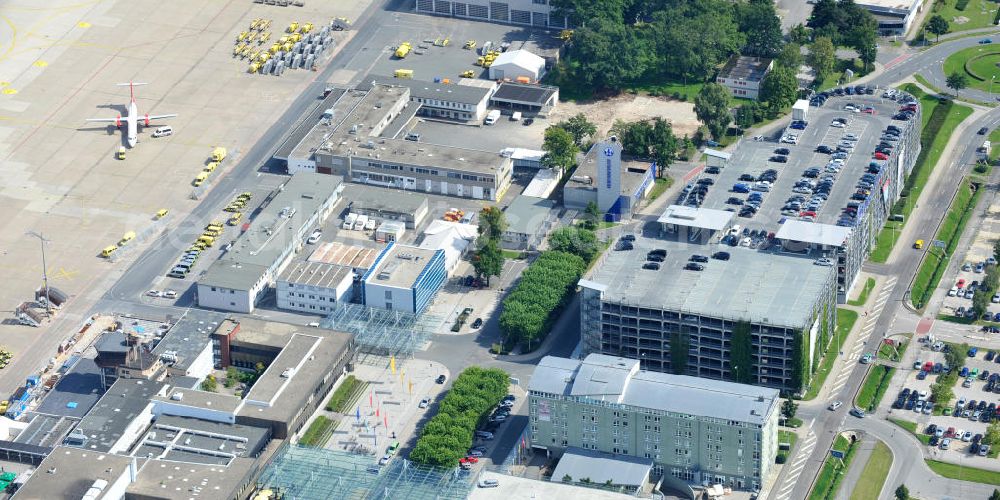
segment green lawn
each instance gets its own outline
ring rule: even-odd
[[[785,457],[785,461],[790,457],[795,448],[798,437],[795,432],[790,431],[778,430],[778,443],[789,443],[789,450],[779,450],[777,454],[778,457]],[[777,463],[784,463],[780,459],[776,458]]]
[[[869,258],[872,262],[881,263],[886,262],[896,242],[900,237],[904,223],[892,221],[887,221],[885,225],[878,235],[876,245],[872,251]]]
[[[990,92],[991,78],[1000,78],[1000,67],[996,67],[1000,59],[1000,48],[989,45],[979,45],[955,52],[944,60],[944,73],[948,75],[954,73],[966,74],[969,88]],[[991,90],[1000,90],[1000,87],[995,87]],[[948,92],[954,92],[950,88]]]
[[[367,382],[360,381],[352,375],[348,375],[341,383],[331,396],[327,403],[326,408],[329,411],[342,413],[351,408],[360,396],[367,386]]]
[[[854,300],[849,300],[847,304],[854,306],[862,306],[865,304],[870,293],[874,288],[876,284],[876,280],[870,276],[866,281],[864,286],[860,292],[858,298]]]
[[[336,422],[322,415],[317,417],[310,425],[306,431],[300,438],[299,443],[304,446],[315,447],[323,447],[332,435],[336,427]]]
[[[809,388],[802,399],[805,400],[812,400],[817,396],[832,368],[838,353],[838,347],[842,345],[858,317],[858,313],[851,310],[838,308],[836,312],[837,316],[837,328],[835,333],[825,350],[819,367],[812,377]]]
[[[827,500],[835,497],[841,480],[843,479],[843,472],[847,470],[855,453],[856,445],[852,446],[848,439],[841,435],[837,435],[833,445],[833,449],[845,452],[844,465],[842,466],[840,460],[832,458],[828,453],[817,479],[809,496],[809,500]]]
[[[995,161],[1000,155],[1000,126],[992,131],[989,135],[988,140],[990,140],[991,144],[997,144],[991,150],[990,157],[991,161]]]
[[[856,406],[869,412],[873,412],[880,402],[896,369],[891,367],[879,365],[873,367],[866,376],[863,384],[856,398]]]
[[[676,92],[684,101],[693,101],[695,96],[700,92],[705,83],[703,82],[665,82],[658,79],[654,79],[647,82],[642,82],[632,87],[630,90],[647,93],[654,96],[658,95],[669,96],[673,97]]]
[[[856,78],[864,76],[862,63],[858,60],[837,59],[835,66],[835,70],[816,86],[817,92],[836,87],[840,84],[840,80],[843,76],[846,69],[852,69]]]
[[[953,33],[992,26],[997,7],[995,2],[984,0],[970,0],[964,10],[958,10],[956,6],[957,2],[948,2],[942,1],[934,3],[934,8],[926,16],[925,25],[934,14],[941,15],[949,22],[949,32]],[[935,41],[937,36],[927,32],[928,40]],[[927,3],[924,8],[928,8],[931,4]],[[962,22],[958,22],[959,18],[963,18]]]
[[[995,485],[1000,485],[1000,472],[969,467],[933,460],[925,459],[926,463],[932,471],[944,477],[966,481]]]
[[[916,423],[906,420],[895,418],[889,418],[888,420],[900,427],[906,430],[917,438],[922,443],[926,445],[929,443],[930,436],[920,432],[918,432]]]
[[[981,189],[973,190],[968,183],[964,182],[960,185],[959,190],[935,238],[946,243],[946,249],[932,246],[927,250],[927,254],[920,266],[911,291],[911,303],[919,309],[927,302],[947,268],[950,254],[954,252],[963,231],[972,214],[981,193]],[[930,245],[929,236],[925,238],[926,244]]]
[[[906,334],[905,338],[901,338],[900,336],[894,336],[893,339],[896,344],[894,347],[884,343],[880,344],[880,348],[877,354],[878,358],[893,361],[901,359],[912,338],[912,334]]]
[[[506,250],[502,250],[502,253],[505,258],[510,259],[519,260],[524,258],[524,254],[520,251]]]
[[[881,441],[877,441],[870,457],[868,461],[865,465],[861,476],[856,485],[851,495],[851,500],[867,500],[879,497],[886,479],[889,470],[893,461],[893,456],[891,450]]]
[[[653,187],[649,194],[648,199],[650,202],[657,199],[660,196],[672,185],[673,181],[674,180],[670,177],[656,179]],[[998,147],[998,151],[1000,151],[1000,147]]]

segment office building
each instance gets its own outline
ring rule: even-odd
[[[318,174],[314,172],[297,172],[277,190],[273,197],[255,218],[249,229],[241,234],[223,256],[212,264],[198,282],[198,305],[202,307],[244,313],[250,313],[296,250],[302,246],[309,230],[326,220],[339,200],[344,188],[341,177]]]
[[[554,212],[555,202],[547,199],[528,196],[518,196],[504,211],[507,222],[507,229],[502,236],[501,245],[504,249],[515,250],[535,250],[548,233],[556,219]]]
[[[396,221],[403,222],[408,229],[414,229],[423,222],[429,212],[428,198],[421,194],[409,191],[396,190],[392,191],[384,188],[359,185],[352,185],[346,189],[345,199],[349,200],[348,210],[352,213],[363,215],[381,221]]]
[[[372,82],[370,89],[345,91],[324,114],[322,119],[290,151],[286,159],[289,173],[310,172],[339,175],[352,182],[395,189],[495,201],[501,199],[511,182],[512,164],[511,159],[494,152],[429,144],[402,138],[404,129],[423,106],[432,104],[411,101],[411,88],[395,82],[390,83]],[[452,88],[452,94],[483,91],[476,87],[465,87],[460,93]]]
[[[923,2],[919,0],[865,0],[858,2],[858,6],[868,10],[875,18],[878,23],[878,33],[883,36],[892,36],[905,35],[912,25],[913,21],[922,9]]]
[[[753,57],[738,55],[733,55],[717,76],[716,82],[726,87],[734,97],[756,100],[759,96],[760,86],[766,75],[773,67],[773,61],[768,58]]]
[[[316,262],[300,261],[288,265],[275,281],[277,308],[324,315],[332,311],[335,303],[351,300],[355,274],[351,268],[330,264]]]
[[[426,309],[447,278],[445,251],[440,249],[435,250],[403,245],[391,241],[383,250],[361,280],[363,304],[367,306],[419,314]]]
[[[391,85],[409,88],[409,102],[415,105],[417,116],[421,116],[465,122],[481,121],[486,115],[490,99],[497,89],[497,83],[479,80],[471,80],[471,82],[485,82],[484,86],[462,83],[438,83],[415,79],[400,79],[377,75],[369,75],[355,89],[368,92],[377,84]]]
[[[590,353],[583,361],[547,356],[537,364],[528,387],[530,446],[555,457],[569,452],[572,463],[604,460],[608,471],[623,468],[628,472],[617,477],[634,477],[625,485],[633,487],[646,476],[664,478],[667,484],[694,484],[715,483],[741,490],[758,490],[767,477],[777,452],[777,429],[779,414],[779,395],[777,390],[746,385],[642,370],[638,360]],[[574,466],[577,470],[593,469],[581,463]],[[621,458],[621,464],[612,465],[616,456]]]
[[[488,0],[464,0],[460,2],[448,0],[416,0],[416,12],[426,14],[446,16],[516,25],[557,28],[563,28],[570,27],[568,18],[559,14],[556,8],[550,5],[548,0],[509,0],[500,2]]]

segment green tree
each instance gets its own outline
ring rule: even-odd
[[[758,102],[753,100],[745,102],[738,108],[737,108],[735,120],[737,126],[742,130],[748,129],[757,123],[763,120],[764,116],[763,110]]]
[[[1000,500],[1000,490],[996,489],[994,489],[994,490],[990,497],[989,496],[989,500]]]
[[[745,35],[746,42],[742,52],[747,55],[765,57],[774,57],[781,51],[783,43],[783,36],[780,21],[775,10],[775,4],[769,0],[763,1],[752,1],[744,3],[736,3],[736,15],[738,22],[739,31]]]
[[[487,206],[480,210],[479,219],[478,233],[481,239],[483,238],[498,242],[502,239],[503,235],[507,230],[508,226],[505,213],[499,207],[493,206]]]
[[[701,90],[694,100],[694,110],[699,120],[705,124],[714,138],[719,139],[724,135],[733,118],[729,106],[729,91],[720,84],[711,83],[703,86]]]
[[[863,62],[865,72],[870,71],[877,56],[878,38],[874,28],[862,27],[851,31],[855,34],[852,46],[858,54],[858,58]]]
[[[586,229],[571,227],[562,227],[552,232],[548,237],[549,247],[553,250],[570,253],[578,256],[588,263],[592,261],[598,254],[600,247],[594,232]]]
[[[671,123],[659,117],[654,117],[650,145],[650,153],[652,158],[657,165],[657,175],[662,178],[665,174],[666,169],[672,164],[676,157],[678,146],[678,142],[676,137],[673,132]]]
[[[931,385],[931,400],[940,405],[948,405],[954,396],[953,390],[952,388],[955,380],[951,378],[950,383],[947,383],[943,380]],[[941,377],[944,379],[948,377]]]
[[[775,64],[789,68],[796,72],[803,63],[803,58],[800,45],[793,43],[787,43],[782,49],[775,60]]]
[[[498,242],[492,239],[481,239],[479,247],[474,254],[472,260],[473,267],[478,277],[485,277],[487,286],[489,286],[491,276],[495,276],[499,277],[502,272],[505,259]]]
[[[993,255],[995,259],[999,262],[1000,262],[1000,240],[999,240],[994,244],[993,251]]]
[[[575,142],[572,134],[563,128],[556,126],[550,126],[545,130],[542,148],[545,153],[541,160],[543,165],[548,168],[557,168],[568,169],[576,163],[576,155],[579,150]]]
[[[784,109],[791,105],[797,97],[798,89],[798,83],[794,72],[788,68],[776,66],[765,77],[761,83],[760,96],[760,100],[766,102],[768,111],[771,116],[776,116]]]
[[[988,426],[984,435],[983,439],[983,443],[987,444],[991,446],[995,446],[1000,445],[1000,421],[993,420]]]
[[[674,136],[670,122],[657,117],[650,121],[644,120],[633,122],[616,121],[612,127],[612,133],[618,137],[621,142],[624,153],[638,159],[650,159],[656,162],[658,174],[662,176],[674,160],[679,147],[677,138]]]
[[[810,30],[800,23],[791,28],[789,33],[789,37],[791,41],[800,45],[805,45],[809,43],[810,37]]]
[[[562,479],[562,482],[567,483],[568,483],[572,482],[572,478],[569,474],[565,474]]]
[[[781,411],[783,416],[787,419],[794,418],[797,412],[799,406],[793,399],[789,398],[782,401]]]
[[[670,338],[670,360],[672,373],[677,374],[684,374],[686,370],[690,346],[690,338],[688,332],[674,332]]]
[[[968,81],[964,73],[958,72],[953,72],[947,76],[946,81],[946,86],[954,90],[957,96],[960,91],[968,86]]]
[[[835,48],[832,41],[829,37],[818,37],[810,47],[808,62],[816,73],[817,79],[821,81],[831,74],[835,70],[836,61]]]
[[[927,31],[936,35],[936,41],[939,41],[940,35],[945,34],[949,31],[950,27],[948,21],[940,15],[934,14],[928,21],[926,27]]]
[[[905,484],[901,484],[895,491],[895,498],[898,500],[910,500],[910,495],[908,489]]]
[[[240,380],[240,374],[238,370],[232,366],[226,367],[226,378],[224,384],[225,388],[230,388],[236,385]]]
[[[749,323],[742,321],[734,325],[729,344],[730,358],[730,367],[732,375],[732,380],[739,383],[750,384],[754,382],[753,357]]]
[[[574,143],[579,147],[583,147],[585,140],[595,135],[597,131],[596,125],[588,120],[582,112],[556,124],[556,126],[562,128],[572,135]]]
[[[201,385],[201,389],[208,392],[216,392],[218,385],[217,381],[214,375],[208,375],[202,383]]]
[[[955,372],[959,370],[964,366],[969,348],[968,344],[963,343],[954,346],[945,353],[945,360],[949,367]]]
[[[595,230],[601,220],[603,214],[601,212],[596,202],[591,201],[587,204],[581,226],[586,229]]]

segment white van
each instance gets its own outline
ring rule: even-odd
[[[484,121],[484,125],[494,125],[499,119],[502,113],[498,110],[491,110],[487,115]]]
[[[520,111],[516,111],[512,113],[510,120],[513,121],[520,121],[522,117],[522,113]]]
[[[172,135],[172,126],[163,126],[156,128],[151,136],[155,138],[158,137],[162,137]]]

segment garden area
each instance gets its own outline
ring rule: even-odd
[[[933,3],[932,11],[926,16],[924,29],[927,30],[930,18],[934,15],[938,15],[942,17],[948,22],[949,28],[948,32],[953,33],[989,27],[995,24],[997,15],[997,3],[989,0],[938,0]],[[935,37],[928,33],[928,37],[933,41]]]
[[[961,50],[950,55],[944,60],[944,74],[949,75],[955,73],[966,74],[968,87],[988,92],[994,90],[993,85],[995,78],[1000,78],[1000,68],[998,64],[1000,60],[1000,47],[995,47],[991,44],[985,44]]]
[[[368,385],[368,383],[357,379],[352,375],[347,375],[331,396],[326,405],[326,410],[340,413],[344,413],[351,408],[360,397]]]
[[[323,447],[332,435],[337,426],[337,422],[321,415],[316,417],[299,440],[299,444],[303,446],[314,447]]]

